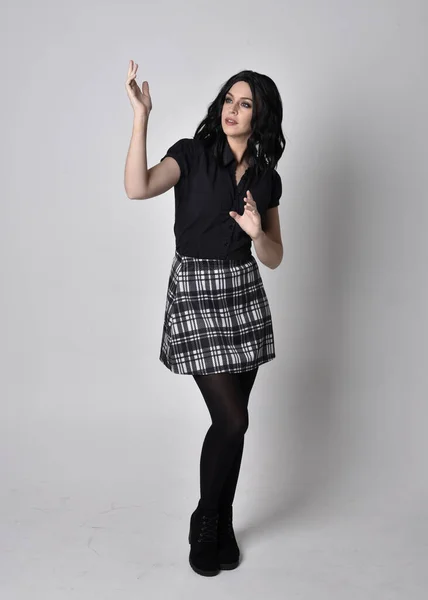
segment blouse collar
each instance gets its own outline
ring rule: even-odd
[[[236,160],[228,141],[226,137],[224,146],[223,155],[223,162],[224,166],[228,166],[231,162]],[[249,169],[253,164],[253,160],[251,156],[249,163]]]
[[[230,164],[235,158],[233,153],[228,142],[227,138],[226,138],[224,146],[223,155],[223,162],[224,166],[226,166]]]

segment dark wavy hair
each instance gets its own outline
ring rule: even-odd
[[[248,140],[244,157],[255,170],[259,174],[270,168],[275,168],[284,151],[286,143],[281,125],[283,116],[283,109],[281,97],[274,81],[269,77],[251,70],[244,70],[229,78],[222,86],[217,96],[208,107],[207,114],[195,130],[194,138],[201,140],[207,146],[212,146],[215,158],[220,162],[226,142],[226,137],[221,124],[221,116],[226,94],[237,81],[246,81],[251,88],[253,100],[253,111],[251,123],[252,133]]]

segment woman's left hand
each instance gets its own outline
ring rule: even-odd
[[[257,209],[257,205],[252,196],[251,192],[247,189],[247,194],[243,201],[246,202],[244,209],[244,213],[241,215],[235,211],[229,211],[229,214],[252,239],[254,239],[258,237],[262,231],[261,224],[261,217]]]

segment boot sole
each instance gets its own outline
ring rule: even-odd
[[[234,563],[228,563],[220,564],[219,566],[221,570],[232,570],[238,567],[239,565],[239,560]]]

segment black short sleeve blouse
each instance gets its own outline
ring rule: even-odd
[[[177,251],[183,255],[201,258],[246,259],[251,255],[251,239],[229,214],[232,209],[242,215],[244,211],[244,198],[249,188],[260,212],[263,227],[267,209],[278,206],[282,191],[281,177],[275,169],[271,169],[256,178],[253,167],[249,167],[237,185],[235,176],[236,168],[236,161],[227,139],[220,168],[211,150],[205,147],[202,141],[194,138],[182,138],[170,147],[161,160],[169,156],[175,159],[179,165],[181,174],[178,183],[174,186],[175,200],[175,219],[174,230]]]

